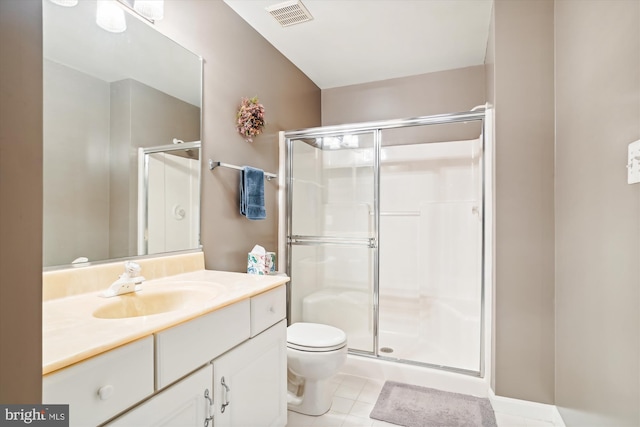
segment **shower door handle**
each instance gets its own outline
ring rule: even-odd
[[[370,248],[378,248],[378,242],[376,237],[346,237],[324,236],[309,236],[293,235],[287,237],[287,243],[290,245],[338,245],[361,246],[366,246]]]

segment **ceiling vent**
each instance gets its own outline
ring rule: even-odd
[[[291,0],[269,6],[265,9],[284,27],[285,27],[305,22],[312,20],[313,18],[309,12],[299,0]]]

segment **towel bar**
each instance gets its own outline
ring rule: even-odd
[[[217,167],[224,167],[238,170],[242,170],[243,168],[239,166],[234,165],[217,161],[213,161],[212,159],[209,159],[209,169],[212,170]],[[270,181],[271,179],[276,178],[277,178],[277,175],[275,174],[265,172],[264,174],[266,179]]]

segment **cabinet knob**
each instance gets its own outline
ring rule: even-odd
[[[101,400],[106,400],[110,398],[113,395],[114,391],[114,387],[111,385],[107,385],[102,387],[96,392]]]
[[[275,313],[275,310],[273,306],[269,306],[268,311],[271,313]]]

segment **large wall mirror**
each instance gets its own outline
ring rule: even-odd
[[[49,0],[43,0],[44,59],[43,64],[44,184],[43,267],[63,266],[86,259],[91,262],[199,248],[201,103],[202,99],[202,61],[200,57],[180,46],[157,31],[147,22],[130,13],[121,4],[112,3],[124,13],[126,29],[120,32],[109,32],[96,24],[98,1],[82,0],[72,7],[61,6]]]

